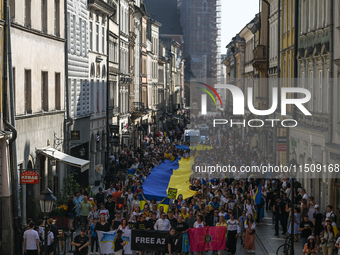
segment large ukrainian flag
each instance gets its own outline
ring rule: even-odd
[[[173,188],[177,189],[177,197],[181,194],[184,199],[194,196],[196,192],[191,190],[189,181],[191,173],[191,166],[190,162],[191,158],[187,158],[175,159],[174,161],[168,160],[152,169],[152,171],[143,184],[143,194],[147,200],[152,200],[150,199],[155,197],[156,201],[161,201],[167,197],[167,192],[169,188]],[[191,147],[189,148],[196,151],[205,150],[205,149],[210,150],[212,146],[208,146],[199,144],[199,145]],[[158,207],[163,206],[166,213],[169,207],[169,199],[165,199]],[[142,210],[146,202],[143,199],[140,195],[140,206]],[[182,146],[178,149],[188,149],[188,146]]]

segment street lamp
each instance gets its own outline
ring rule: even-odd
[[[53,206],[53,204],[56,199],[52,192],[49,188],[45,188],[47,189],[40,195],[39,202],[40,200],[40,206],[42,213],[44,213],[45,218],[45,222],[44,241],[44,254],[48,254],[48,250],[47,241],[48,243],[47,236],[47,215],[52,212]]]

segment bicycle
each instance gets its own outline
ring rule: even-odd
[[[276,255],[290,255],[291,253],[291,238],[289,234],[285,239],[285,243],[278,247],[277,252],[276,250]]]

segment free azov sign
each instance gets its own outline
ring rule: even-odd
[[[31,171],[26,171],[22,173],[21,172],[20,181],[21,179],[21,184],[39,184],[39,174],[37,172]]]

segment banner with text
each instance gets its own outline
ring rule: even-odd
[[[168,253],[168,248],[165,242],[166,237],[170,234],[168,231],[141,230],[139,230],[133,229],[132,231],[131,238],[131,248],[132,250],[141,251],[154,251]],[[173,240],[174,244],[174,251],[172,252],[178,253],[182,252],[182,233],[177,233],[176,231],[176,233]]]

